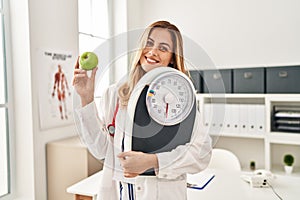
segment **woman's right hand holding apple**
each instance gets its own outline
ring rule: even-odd
[[[95,78],[96,72],[98,68],[97,67],[93,69],[90,78],[87,74],[87,71],[79,68],[79,56],[78,58],[75,66],[73,79],[72,84],[80,97],[82,106],[84,106],[90,103],[94,100],[94,88]]]

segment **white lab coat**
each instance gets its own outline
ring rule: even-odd
[[[121,150],[121,143],[126,123],[126,110],[119,109],[116,119],[116,130],[115,137],[112,137],[108,134],[106,126],[112,122],[117,100],[117,85],[111,85],[104,94],[98,112],[94,101],[83,107],[76,109],[76,114],[79,120],[77,124],[80,138],[94,156],[99,159],[105,159],[104,163],[103,174],[98,195],[98,200],[115,200],[119,199],[119,180],[135,184],[135,195],[137,200],[155,200],[176,199],[183,200],[187,198],[186,179],[186,173],[196,173],[205,169],[210,161],[211,153],[211,141],[210,137],[202,132],[199,127],[200,120],[198,110],[196,116],[196,121],[192,137],[191,142],[180,146],[169,152],[157,153],[159,168],[156,176],[140,176],[131,179],[127,179],[122,176],[122,172],[116,156]],[[130,134],[125,134],[125,144],[131,144],[131,139]],[[126,151],[131,149],[124,149]]]

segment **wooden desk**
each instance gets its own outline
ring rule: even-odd
[[[214,178],[203,190],[199,190],[187,188],[187,192],[188,200],[210,199],[213,200],[223,199],[240,200],[274,200],[278,199],[274,193],[271,188],[252,188],[250,185],[240,178],[240,175],[245,174],[245,172],[235,172],[220,170],[215,170],[207,169],[207,172],[216,174]],[[300,193],[299,186],[300,188],[300,178],[298,175],[297,177],[285,175],[276,175],[276,178],[271,181],[272,186],[281,197],[285,200],[295,200],[299,199]],[[84,195],[89,197],[89,200],[96,200],[98,190],[102,173],[103,172],[98,172],[92,176],[85,179],[68,188],[66,192],[72,193],[78,195]],[[87,200],[86,198],[81,200]]]

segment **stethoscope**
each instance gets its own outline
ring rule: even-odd
[[[107,126],[108,131],[110,135],[110,136],[114,137],[115,133],[115,121],[117,113],[119,108],[119,104],[117,100],[117,104],[115,109],[113,118],[112,123]]]

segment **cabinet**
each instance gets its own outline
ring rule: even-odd
[[[250,162],[255,161],[257,169],[264,168],[278,174],[284,174],[283,163],[283,158],[284,154],[289,153],[293,154],[295,159],[293,176],[300,176],[300,133],[295,132],[293,133],[272,131],[271,126],[271,113],[274,106],[300,106],[300,94],[197,94],[197,98],[201,115],[201,127],[202,131],[207,132],[212,136],[214,147],[228,149],[235,153],[240,160],[241,164],[243,170],[250,170]]]
[[[102,162],[93,157],[89,152],[87,148],[83,145],[78,137],[73,137],[65,139],[48,143],[46,147],[47,157],[47,184],[48,200],[56,200],[60,199],[69,200],[74,200],[74,195],[67,193],[66,189],[73,184],[95,173],[102,169]],[[79,195],[77,199],[86,199],[86,197]]]

